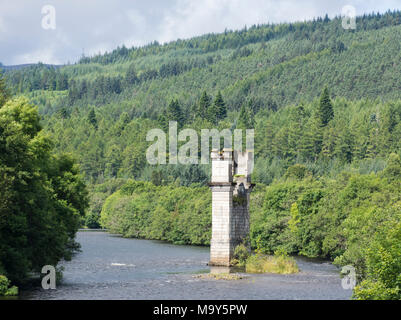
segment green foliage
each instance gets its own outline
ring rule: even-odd
[[[180,129],[183,125],[184,123],[184,116],[181,110],[181,108],[177,99],[175,99],[171,101],[167,109],[167,120],[170,121],[175,121],[179,124],[178,125]]]
[[[401,103],[382,103],[370,101],[349,102],[343,99],[335,99],[332,106],[336,110],[334,118],[323,128],[313,115],[313,111],[318,105],[318,100],[312,103],[286,107],[273,114],[270,113],[258,119],[255,129],[256,135],[255,139],[256,155],[255,175],[258,182],[270,183],[276,178],[280,178],[287,170],[287,175],[294,175],[298,169],[301,179],[302,177],[302,166],[314,176],[336,175],[350,164],[357,169],[369,160],[378,161],[388,157],[388,153],[399,153],[401,137]],[[381,114],[383,118],[379,121],[371,120],[371,114],[376,115]],[[266,159],[264,165],[260,164]],[[273,178],[270,172],[274,172]]]
[[[400,51],[399,12],[389,12],[383,15],[369,15],[358,18],[358,29],[354,32],[344,32],[337,18],[326,22],[322,19],[303,23],[255,26],[238,31],[174,42],[161,46],[157,42],[143,48],[119,48],[111,53],[90,58],[86,57],[79,63],[58,68],[42,65],[6,70],[7,82],[14,93],[26,92],[44,117],[43,125],[52,136],[57,151],[72,153],[78,160],[87,181],[91,183],[102,183],[109,178],[133,178],[150,180],[152,168],[146,165],[145,153],[147,148],[146,133],[151,128],[167,129],[169,120],[179,119],[180,126],[201,129],[206,127],[255,129],[256,163],[255,180],[267,184],[282,176],[290,166],[297,164],[304,165],[315,175],[336,174],[346,165],[369,159],[385,158],[391,152],[399,153],[401,137],[401,108],[399,90],[392,89],[399,83]],[[61,82],[67,79],[67,88],[53,90],[52,81]],[[331,94],[337,98],[330,101],[328,90],[323,90],[322,83],[327,84]],[[321,103],[317,98],[322,89]],[[179,101],[179,109],[176,104],[170,101]]]
[[[5,104],[9,97],[9,93],[7,87],[6,88],[6,83],[2,73],[2,71],[0,68],[0,107]]]
[[[101,228],[99,220],[100,220],[100,215],[99,215],[94,212],[88,212],[90,213],[86,214],[84,222],[83,222],[86,227],[90,229],[99,229]]]
[[[60,69],[54,66],[39,63],[35,65],[29,65],[25,67],[7,70],[7,78],[8,82],[12,88],[13,93],[25,93],[29,91],[40,90],[55,90],[60,91],[68,89],[69,81],[68,76],[64,73],[60,72]]]
[[[136,84],[135,83],[139,80],[137,76],[135,65],[135,64],[132,63],[128,68],[126,74],[125,81],[130,85]]]
[[[210,97],[204,95],[205,93],[203,94],[199,103],[199,108],[202,109],[207,108],[206,114],[206,118],[211,124],[215,125],[215,126],[219,124],[219,122],[225,119],[227,115],[227,109],[220,90],[218,92],[212,104],[210,98]],[[201,114],[200,112],[199,115]]]
[[[335,263],[341,265],[353,265],[356,269],[359,285],[354,292],[357,299],[399,299],[400,250],[399,245],[401,186],[401,180],[397,178],[399,166],[399,157],[393,154],[383,172],[364,174],[342,172],[333,179],[327,178],[296,180],[291,179],[274,183],[266,189],[264,210],[251,210],[251,239],[252,247],[263,253],[270,253],[284,250],[292,254],[334,259]]]
[[[0,297],[3,296],[17,296],[18,294],[18,288],[15,286],[10,287],[10,283],[11,283],[5,276],[1,275],[0,276]]]
[[[106,200],[101,213],[101,224],[111,232],[118,233],[126,237],[131,237],[163,240],[178,244],[187,244],[204,245],[210,243],[211,229],[211,196],[207,187],[177,187],[172,185],[164,186],[156,186],[148,182],[130,181]]]
[[[207,119],[208,117],[208,112],[209,108],[211,105],[211,99],[205,90],[203,92],[199,101],[198,106],[196,112],[196,116],[202,118]]]
[[[243,195],[234,195],[233,198],[233,205],[237,207],[238,206],[246,206],[247,204],[247,197]]]
[[[226,104],[223,99],[223,97],[221,91],[218,91],[214,101],[214,105],[216,110],[216,114],[217,122],[226,118],[227,114],[227,109]]]
[[[292,233],[298,233],[298,229],[297,225],[301,222],[299,214],[298,206],[296,202],[294,202],[290,210],[291,215],[291,219],[288,222],[289,228]]]
[[[273,184],[266,189],[263,206],[263,210],[251,211],[251,244],[253,248],[258,248],[261,253],[272,253],[281,247],[290,253],[296,253],[298,249],[298,245],[294,234],[289,231],[288,224],[290,217],[289,213],[292,205],[298,198],[301,193],[307,188],[310,183],[290,182]]]
[[[399,83],[399,44],[400,11],[357,17],[358,29],[349,33],[341,27],[341,18],[336,18],[325,23],[323,19],[308,22],[274,25],[260,25],[245,29],[172,42],[164,45],[154,43],[141,48],[119,48],[110,53],[84,58],[79,63],[58,68],[41,64],[15,69],[6,69],[9,85],[14,93],[29,93],[43,91],[69,91],[49,107],[80,106],[113,104],[139,113],[161,113],[173,97],[177,97],[186,111],[191,108],[204,90],[210,93],[222,90],[229,110],[238,110],[250,98],[254,98],[263,109],[274,109],[273,104],[285,105],[313,100],[321,89],[322,83],[326,83],[334,96],[342,96],[354,100],[367,97],[373,99],[379,96],[387,100],[400,98],[398,90],[393,90]],[[46,106],[46,97],[41,93],[39,98]],[[122,107],[120,102],[128,103],[126,108]]]
[[[37,108],[28,103],[23,97],[7,102],[0,110],[0,264],[6,276],[14,283],[18,283],[24,280],[30,271],[39,272],[44,265],[56,265],[60,259],[70,257],[73,241],[80,222],[80,217],[84,214],[87,204],[87,194],[85,185],[75,163],[69,155],[53,155],[52,150],[52,141],[41,130]]]
[[[234,251],[233,258],[232,262],[234,264],[232,265],[242,266],[240,267],[245,266],[247,260],[250,256],[250,250],[244,245],[246,244],[241,244],[237,246],[236,247]]]
[[[299,269],[297,264],[294,258],[284,255],[280,254],[272,256],[266,256],[258,254],[249,257],[246,262],[246,273],[264,273],[285,274],[289,274],[298,273]]]
[[[94,108],[91,108],[91,109],[88,115],[88,123],[94,127],[96,131],[98,128],[98,122],[96,116],[96,114]]]
[[[100,214],[104,203],[107,197],[111,194],[115,192],[117,188],[124,184],[125,180],[121,179],[112,179],[102,184],[89,186],[89,207],[84,216],[81,223],[81,225],[91,229],[97,229],[101,228],[100,223]]]
[[[368,300],[401,300],[401,228],[400,217],[401,207],[400,204],[392,209],[391,220],[384,223],[383,227],[377,230],[372,241],[366,251],[366,275],[363,281],[355,288],[354,295],[355,299]]]
[[[90,198],[89,201],[89,207],[84,218],[83,219],[82,224],[87,227],[92,229],[96,229],[100,228],[100,214],[105,201],[112,193],[116,192],[120,187],[126,183],[126,179],[109,179],[108,181],[101,184],[95,185],[91,185],[89,189]]]
[[[400,181],[401,179],[401,161],[400,156],[394,153],[392,153],[389,158],[387,166],[384,171],[384,176],[390,180],[396,180]]]
[[[284,176],[284,178],[289,179],[303,180],[309,173],[310,176],[310,172],[307,170],[306,166],[300,164],[296,164],[288,168]]]
[[[253,115],[251,112],[251,110],[243,105],[240,110],[237,123],[237,128],[240,129],[246,130],[248,129],[252,129],[254,126],[254,120]]]
[[[334,118],[334,113],[332,103],[330,97],[329,91],[327,87],[328,86],[326,86],[323,91],[320,98],[319,105],[317,112],[317,116],[319,121],[319,124],[324,127],[325,126]]]

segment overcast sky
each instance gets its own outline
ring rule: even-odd
[[[161,43],[181,38],[186,38],[212,32],[222,32],[226,29],[237,29],[259,23],[299,21],[308,20],[328,13],[330,17],[341,14],[342,7],[346,5],[354,6],[358,15],[374,11],[384,12],[388,9],[401,9],[401,0],[344,0],[337,1],[327,0],[285,0],[281,1],[261,0],[90,0],[0,0],[0,62],[6,65],[41,62],[55,64],[74,63],[84,53],[90,55],[111,50],[124,44],[128,47],[143,45],[156,40]],[[52,5],[55,9],[56,29],[43,29],[42,24],[43,18],[48,23],[48,15],[41,13],[44,5]]]

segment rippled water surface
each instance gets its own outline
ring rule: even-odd
[[[233,281],[195,278],[195,274],[208,273],[209,248],[188,246],[177,246],[155,241],[127,239],[101,232],[79,232],[76,239],[82,246],[81,251],[71,261],[62,263],[65,269],[62,283],[58,285],[57,289],[46,291],[40,288],[22,292],[21,299],[66,299],[70,300],[81,299],[238,299],[350,299],[351,291],[342,289],[338,269],[329,263],[316,262],[298,258],[297,260],[301,273],[293,275],[245,275],[243,279]]]

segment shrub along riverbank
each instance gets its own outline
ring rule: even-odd
[[[333,178],[315,178],[305,170],[299,170],[299,166],[289,169],[286,177],[266,187],[259,185],[251,196],[251,227],[250,240],[253,248],[257,248],[260,253],[269,254],[279,251],[311,257],[329,258],[339,265],[353,265],[356,269],[359,286],[354,290],[355,298],[372,299],[401,299],[401,293],[401,193],[401,161],[398,155],[392,154],[385,169],[379,173],[361,174],[352,171],[344,172]],[[101,224],[112,232],[128,237],[164,240],[179,244],[209,245],[211,232],[211,193],[207,187],[178,187],[174,185],[156,186],[148,182],[130,181],[107,199],[101,212]],[[303,174],[293,174],[294,170]]]
[[[84,216],[88,201],[86,187],[75,160],[69,154],[55,154],[53,148],[54,142],[43,132],[37,108],[29,103],[27,99],[22,97],[4,102],[8,97],[4,95],[0,75],[0,295],[14,295],[18,292],[14,284],[19,286],[29,279],[33,273],[40,274],[43,266],[48,265],[56,266],[61,259],[70,259],[72,254],[79,246],[74,239],[80,224],[80,219]]]
[[[149,182],[142,182],[130,181],[118,191],[109,197],[104,204],[101,216],[101,224],[112,233],[117,233],[127,237],[163,240],[178,244],[209,245],[211,235],[211,195],[207,187],[178,187],[173,185],[165,186],[156,186]]]

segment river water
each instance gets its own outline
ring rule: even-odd
[[[338,268],[329,263],[313,261],[297,258],[297,262],[301,272],[293,275],[275,275],[271,274],[255,275],[246,274],[242,280],[219,280],[195,277],[196,274],[209,273],[210,269],[207,265],[209,258],[209,247],[178,246],[155,241],[132,239],[126,239],[103,232],[79,232],[76,239],[81,245],[81,252],[75,255],[71,261],[61,263],[65,268],[62,281],[55,290],[32,289],[21,293],[20,299],[94,300],[103,299],[142,299],[146,300],[155,299],[198,299],[202,300],[217,299],[326,299],[350,299],[352,291],[342,289]]]

